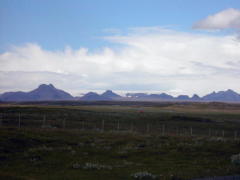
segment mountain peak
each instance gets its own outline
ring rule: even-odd
[[[52,85],[54,84],[48,84],[50,85],[45,84],[41,84],[41,86],[40,84],[38,88],[42,88],[40,89],[45,88],[52,88],[50,89],[54,88],[54,89],[56,88]]]
[[[111,99],[120,98],[121,96],[115,93],[111,90],[106,90],[102,95],[101,93],[101,97],[105,99]]]
[[[231,101],[239,101],[240,99],[240,95],[234,91],[230,89],[229,89],[225,91],[220,91],[216,93],[214,92],[204,96],[203,98],[204,100],[213,101],[226,101],[224,102]]]
[[[195,94],[190,98],[193,100],[201,100],[201,98],[196,94]]]
[[[120,96],[112,91],[113,90],[107,90],[102,94],[100,95],[96,93],[92,92],[90,92],[84,95],[81,99],[82,100],[92,101],[103,100],[112,100],[122,97]]]
[[[93,92],[89,92],[87,93],[79,99],[83,100],[92,101],[101,100],[100,94],[99,96],[97,93]]]
[[[66,100],[73,99],[73,97],[68,93],[62,90],[56,88],[51,84],[41,84],[38,88],[29,92],[29,94],[31,97],[31,99],[38,100]]]
[[[5,94],[1,96],[1,100],[2,99],[6,101],[33,101],[58,100],[72,100],[73,98],[70,94],[62,90],[58,89],[56,89],[52,84],[46,85],[48,84],[42,84],[38,86],[38,88],[33,90],[29,92],[19,92],[3,93]]]
[[[190,99],[188,95],[180,95],[176,97],[178,98],[176,99],[181,100],[189,100]]]
[[[225,92],[232,93],[237,93],[231,89],[229,89]]]
[[[113,91],[111,90],[107,90],[103,93],[113,93]]]
[[[89,92],[84,95],[99,95],[95,92]]]

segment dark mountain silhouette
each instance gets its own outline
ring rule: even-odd
[[[185,95],[181,95],[174,97],[165,93],[157,94],[135,93],[127,93],[125,98],[119,95],[110,90],[108,90],[101,94],[100,95],[94,92],[90,92],[81,97],[73,97],[68,93],[62,90],[56,88],[51,84],[47,85],[42,83],[38,88],[33,90],[29,92],[24,92],[20,91],[16,92],[7,92],[0,95],[0,101],[6,102],[13,101],[45,101],[68,100],[72,100],[95,101],[110,101],[114,100],[125,101],[207,101],[230,102],[240,102],[240,95],[236,92],[230,89],[226,91],[213,92],[202,97],[199,97],[196,93],[191,97]]]
[[[110,90],[105,91],[102,95],[101,93],[101,96],[102,98],[107,99],[116,99],[121,98],[121,96],[117,94]]]
[[[196,94],[195,94],[190,98],[189,96],[185,95],[180,95],[176,97],[174,97],[165,93],[159,94],[155,94],[137,93],[127,93],[126,95],[128,99],[128,100],[151,101],[155,100],[160,101],[162,100],[167,101],[211,101],[230,102],[240,102],[240,95],[232,90],[228,89],[230,90],[224,91],[214,92],[207,95],[201,98]]]
[[[73,100],[74,98],[68,93],[62,90],[58,89],[55,88],[52,84],[46,85],[47,84],[42,84],[36,89],[29,92],[20,92],[22,91],[16,92],[9,92],[5,93],[0,96],[0,100],[5,101],[37,101],[54,100]]]
[[[91,101],[93,101],[102,100],[101,96],[94,92],[90,92],[86,94],[80,98],[80,100]]]
[[[100,95],[94,92],[90,92],[86,94],[82,97],[81,96],[80,100],[90,101],[94,101],[105,100],[105,101],[110,100],[108,101],[115,100],[121,100],[122,98],[121,96],[117,94],[110,90],[105,91],[103,94]]]
[[[162,99],[166,99],[164,100],[169,99],[173,99],[173,96],[169,95],[165,93],[161,93],[160,95],[159,93],[159,97]]]
[[[163,94],[150,94],[149,96],[152,100],[152,98],[157,99],[168,100],[173,99],[173,97],[165,93],[161,93]]]
[[[180,95],[175,99],[179,100],[184,101],[190,100],[189,96],[185,95]]]
[[[240,95],[234,91],[230,89],[226,90],[228,91],[220,91],[216,93],[217,92],[213,92],[209,94],[204,96],[203,98],[202,96],[202,100],[209,101],[218,101],[233,102],[240,101]]]
[[[200,101],[202,99],[196,94],[194,94],[191,98],[191,100],[196,101]]]

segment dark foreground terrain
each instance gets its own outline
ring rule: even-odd
[[[34,104],[36,105],[4,104],[0,105],[0,179],[54,179],[59,180],[64,179],[79,180],[102,179],[145,179],[179,179],[189,179],[205,177],[235,175],[240,174],[240,158],[236,155],[240,153],[240,110],[239,105],[235,104],[206,103],[168,104],[118,104],[102,104],[62,105],[57,104],[51,105]]]

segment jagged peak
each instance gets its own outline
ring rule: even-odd
[[[111,90],[107,90],[102,94],[111,93],[115,93]]]
[[[231,89],[229,89],[225,92],[237,93]]]
[[[109,98],[115,97],[119,97],[121,96],[115,93],[111,90],[106,90],[105,92],[100,95],[103,97],[111,97]]]
[[[51,84],[40,84],[38,88],[56,88],[52,85],[54,84],[49,83]]]
[[[102,94],[116,94],[111,90],[107,90]]]
[[[91,92],[89,92],[84,95],[100,95],[98,93],[90,91]]]
[[[191,98],[191,99],[196,100],[200,100],[201,99],[199,95],[195,94],[194,93],[192,97]]]

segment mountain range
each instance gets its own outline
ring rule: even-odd
[[[213,92],[202,97],[200,97],[195,93],[191,98],[187,95],[181,95],[174,97],[165,93],[157,94],[135,93],[127,93],[124,97],[117,94],[110,90],[108,90],[101,94],[98,94],[94,92],[89,92],[81,97],[74,97],[70,94],[62,90],[56,88],[51,84],[47,85],[42,83],[39,87],[29,92],[24,92],[20,91],[16,92],[7,92],[0,95],[0,101],[7,102],[33,101],[58,101],[67,100],[90,101],[110,101],[114,100],[123,101],[194,101],[196,102],[200,101],[207,102],[211,101],[224,102],[240,102],[240,94],[230,89],[225,91]]]
[[[100,95],[94,92],[90,92],[84,95],[83,97],[79,98],[79,100],[92,101],[101,101],[102,99],[102,101],[106,100],[104,101],[111,100],[122,100],[122,98],[124,98],[119,95],[115,93],[110,90],[105,91],[102,95],[101,93]]]

